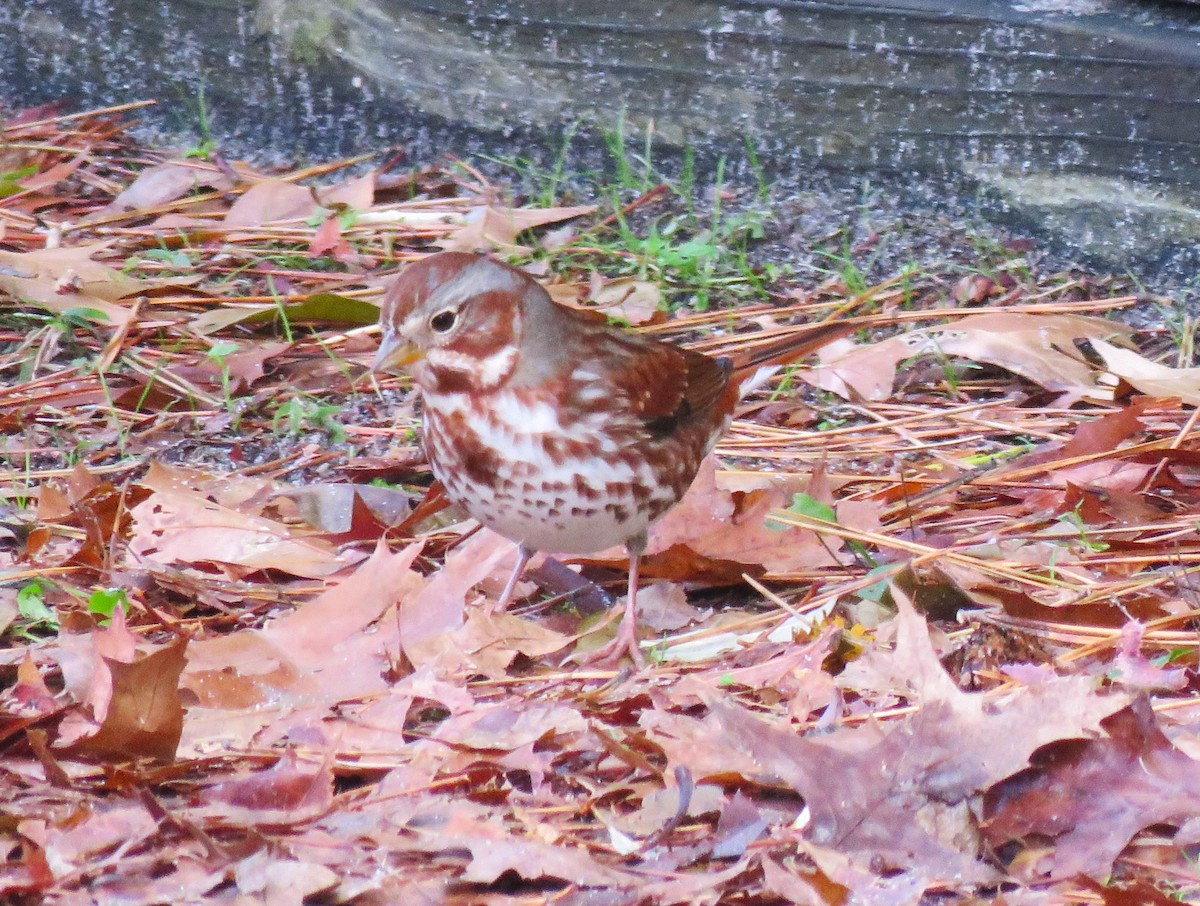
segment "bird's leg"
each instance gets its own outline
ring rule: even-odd
[[[645,536],[643,532],[638,550],[631,543],[628,550],[630,560],[627,593],[627,602],[616,636],[614,654],[619,658],[623,652],[628,652],[635,665],[640,668],[646,665],[639,648],[637,634],[637,608],[636,599],[639,583],[640,561],[645,544]]]
[[[643,532],[626,542],[630,562],[629,566],[627,599],[616,637],[610,642],[595,651],[591,652],[582,659],[582,663],[611,665],[615,666],[623,656],[627,653],[637,668],[645,667],[645,662],[638,645],[637,630],[637,609],[636,598],[639,582],[640,560],[647,543],[646,533]]]
[[[515,567],[507,582],[499,599],[495,602],[489,603],[484,610],[488,617],[498,611],[505,611],[512,598],[517,584],[535,551],[520,542],[517,547],[518,557]]]

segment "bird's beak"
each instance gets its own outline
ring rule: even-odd
[[[420,350],[412,343],[398,333],[389,333],[384,336],[371,367],[371,372],[375,374],[390,372],[408,365],[420,360],[423,356]]]

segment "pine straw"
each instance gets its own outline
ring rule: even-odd
[[[244,163],[191,161],[186,166],[231,177],[233,185],[130,212],[106,207],[141,168],[168,158],[131,143],[116,109],[7,125],[1,170],[65,168],[63,178],[0,201],[4,249],[108,243],[94,257],[118,270],[148,252],[187,251],[194,264],[181,276],[169,261],[141,258],[136,275],[163,283],[132,301],[133,316],[120,329],[75,330],[70,341],[32,305],[9,299],[3,308],[30,317],[0,323],[0,404],[10,485],[0,490],[11,506],[82,469],[118,482],[130,482],[157,454],[182,441],[215,453],[197,460],[206,469],[220,459],[236,475],[313,480],[410,442],[415,418],[396,382],[364,379],[374,326],[300,328],[281,368],[254,381],[236,419],[219,385],[195,371],[221,337],[235,337],[244,351],[278,339],[271,329],[238,325],[207,336],[193,328],[198,314],[243,305],[294,304],[330,291],[351,299],[375,299],[381,278],[455,232],[472,209],[501,204],[505,192],[461,165],[406,173],[379,171],[377,201],[341,231],[354,256],[317,267],[280,264],[280,255],[307,256],[317,226],[300,218],[281,224],[230,227],[222,221],[231,204],[264,175]],[[806,480],[818,470],[840,501],[878,502],[879,524],[871,531],[778,510],[775,521],[813,528],[832,545],[839,539],[892,566],[874,573],[863,559],[754,578],[755,606],[680,638],[695,640],[774,627],[792,617],[844,600],[893,573],[915,573],[933,586],[955,588],[976,606],[968,619],[1008,628],[1045,643],[1059,666],[1108,658],[1119,641],[1125,613],[1143,620],[1148,650],[1193,649],[1200,548],[1194,537],[1198,512],[1188,494],[1173,504],[1150,479],[1138,494],[1162,504],[1160,515],[1075,532],[1059,518],[1072,507],[1018,512],[1017,500],[1054,487],[1058,473],[1087,463],[1188,462],[1196,452],[1195,414],[1167,401],[1144,408],[1141,433],[1111,449],[1042,460],[1031,466],[1006,455],[1027,441],[1044,451],[1068,442],[1082,426],[1122,404],[1055,407],[1052,395],[995,368],[967,381],[918,376],[885,400],[848,402],[806,390],[812,413],[797,426],[739,419],[718,449],[728,467]],[[950,302],[959,273],[934,272],[887,280],[849,299],[837,277],[817,286],[784,286],[777,302],[682,314],[644,330],[713,354],[726,354],[785,333],[790,323],[853,317],[873,339],[918,326],[953,323],[981,311]],[[1102,315],[1130,308],[1134,296],[1097,293],[1103,284],[1048,274],[1039,281],[1015,282],[1002,310],[1013,313]],[[273,417],[309,364],[336,362],[312,393],[342,405],[347,443],[331,443],[312,430],[299,439],[273,434]],[[515,691],[549,699],[616,677],[612,671],[545,668],[527,675],[471,682],[476,695]],[[37,575],[105,584],[90,566],[10,563],[4,578],[17,585]],[[189,405],[143,410],[110,402],[139,381],[151,379]],[[285,183],[320,182],[363,159],[270,174]],[[579,268],[592,226],[582,221],[571,262],[562,259],[556,280],[587,282]],[[250,438],[260,443],[254,461],[233,464],[225,453]],[[169,213],[193,217],[187,236],[153,224]],[[231,614],[215,613],[192,624],[203,633],[230,627]],[[301,600],[314,589],[302,583],[263,598]],[[692,668],[666,665],[652,669],[656,683],[687,674]],[[645,754],[614,742],[614,752],[644,771]],[[225,589],[262,614],[247,583]],[[1159,709],[1182,707],[1189,699],[1164,693],[1153,699]],[[888,721],[913,710],[900,706],[870,716]],[[161,625],[147,621],[138,631],[161,634]],[[465,778],[449,777],[440,786],[455,789]],[[1076,902],[1100,901],[1076,888]],[[659,204],[661,192],[636,202]],[[817,421],[839,421],[814,432]]]

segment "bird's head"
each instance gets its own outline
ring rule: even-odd
[[[551,304],[543,289],[525,273],[489,258],[461,252],[444,252],[427,257],[405,269],[388,289],[381,306],[382,341],[371,370],[377,373],[406,368],[425,392],[448,392],[495,389],[515,372],[528,308]]]

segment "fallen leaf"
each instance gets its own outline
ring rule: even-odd
[[[701,465],[698,475],[678,505],[651,527],[644,562],[644,575],[682,581],[711,581],[716,583],[739,581],[743,572],[765,571],[777,574],[840,563],[835,553],[843,546],[839,539],[821,539],[810,529],[773,524],[767,520],[772,511],[789,505],[797,488],[767,476],[758,476],[750,484],[736,473],[717,473],[715,456],[708,456]],[[572,558],[575,562],[611,565],[621,563],[624,551],[615,549],[584,558]]]
[[[303,707],[325,707],[387,689],[390,658],[399,658],[399,645],[394,621],[381,619],[398,601],[414,595],[425,581],[410,568],[421,547],[414,544],[393,555],[382,544],[354,572],[290,614],[271,621],[260,630],[246,630],[195,642],[182,683],[196,699],[185,730],[184,746],[246,745],[254,734]]]
[[[17,669],[17,683],[4,693],[3,701],[6,717],[15,713],[21,716],[40,716],[58,711],[62,706],[47,686],[30,654],[27,650]]]
[[[897,363],[905,357],[896,344],[889,341],[860,345],[847,338],[833,340],[817,351],[818,363],[812,367],[795,372],[799,378],[810,385],[838,395],[844,399],[883,400],[891,396],[895,383]]]
[[[1079,424],[1069,440],[1057,450],[1047,453],[1064,459],[1080,456],[1094,456],[1095,454],[1118,449],[1119,445],[1144,428],[1145,413],[1152,400],[1142,398],[1125,405],[1118,411],[1099,416]],[[1020,465],[1035,462],[1040,450],[1019,459]]]
[[[356,524],[363,521],[361,510],[365,510],[367,517],[377,526],[385,528],[397,525],[409,516],[415,504],[414,498],[410,493],[393,488],[337,483],[322,483],[282,490],[282,495],[296,502],[300,514],[307,524],[318,530],[339,535],[350,533]]]
[[[78,154],[68,160],[60,162],[37,173],[28,176],[20,180],[21,193],[26,196],[26,201],[36,208],[39,197],[36,193],[41,190],[48,190],[56,186],[73,174],[84,164],[93,158],[91,154]],[[0,230],[0,237],[4,232]]]
[[[109,758],[131,759],[145,757],[168,761],[174,758],[182,733],[184,710],[179,691],[180,677],[186,663],[187,639],[183,638],[128,663],[105,656],[97,669],[106,671],[111,678],[111,697],[103,711],[93,715],[99,726],[95,733],[75,740],[68,747],[72,753]]]
[[[1104,361],[1107,369],[1140,392],[1156,398],[1178,398],[1189,405],[1200,406],[1200,368],[1172,368],[1149,360],[1134,351],[1117,347],[1099,338],[1093,338],[1090,343]]]
[[[828,879],[815,877],[816,871],[808,877],[789,871],[770,858],[764,856],[761,862],[765,890],[782,898],[784,902],[806,906],[827,906],[831,903],[849,902],[849,889],[839,886],[836,892],[825,889],[833,885]]]
[[[156,284],[136,279],[93,260],[93,256],[107,250],[114,243],[106,242],[31,251],[22,253],[0,250],[0,291],[17,298],[30,301],[58,314],[74,312],[110,327],[123,328],[131,316],[131,309],[116,303],[121,299],[147,290]]]
[[[829,551],[840,551],[842,541],[835,539],[822,540],[811,529],[779,526],[767,521],[771,511],[791,505],[793,489],[764,476],[753,486],[746,486],[736,474],[716,472],[715,457],[707,456],[689,490],[675,507],[651,527],[647,556],[652,564],[654,555],[675,545],[684,545],[704,557],[747,565],[756,565],[776,574],[838,564],[840,560]]]
[[[717,826],[711,855],[715,858],[736,858],[742,856],[750,845],[761,836],[768,826],[768,821],[759,811],[751,800],[738,791],[733,796],[721,813]]]
[[[636,326],[653,322],[660,313],[663,306],[662,294],[658,284],[629,277],[605,281],[599,290],[591,295],[592,306],[609,317],[618,319],[627,324]]]
[[[224,217],[224,225],[228,228],[251,228],[274,222],[301,220],[310,216],[320,209],[312,189],[308,187],[277,179],[265,179],[253,185],[237,198]]]
[[[1112,401],[1113,391],[1097,382],[1098,374],[1075,349],[1075,340],[1101,341],[1106,337],[1128,337],[1130,328],[1098,318],[1075,315],[1038,315],[1007,311],[999,311],[967,317],[945,326],[914,330],[874,344],[859,346],[835,359],[822,358],[824,368],[802,378],[847,398],[884,399],[891,393],[897,364],[920,354],[951,355],[999,366],[1047,389],[1080,399]],[[827,353],[831,356],[840,350],[835,346]]]
[[[728,895],[736,889],[738,879],[745,876],[749,867],[749,859],[745,857],[726,869],[723,862],[708,863],[708,868],[698,866],[685,872],[675,872],[660,880],[638,877],[635,896],[643,903],[687,903],[696,906],[718,906],[723,902],[728,902]]]
[[[55,878],[46,860],[41,842],[46,838],[46,821],[27,818],[16,823],[15,831],[19,834],[20,856],[8,855],[5,864],[0,870],[0,894],[5,895],[37,894],[54,884]]]
[[[378,171],[371,170],[357,176],[352,176],[332,185],[319,187],[317,193],[323,204],[329,207],[343,209],[349,212],[364,212],[375,203]]]
[[[461,656],[459,663],[463,666],[469,665],[489,676],[501,676],[519,653],[534,659],[564,648],[570,644],[571,637],[507,613],[488,614],[479,608],[470,614],[461,628],[437,639],[437,644],[448,653],[453,652],[452,656],[438,659],[444,669],[449,669],[451,657]]]
[[[990,278],[980,274],[971,274],[961,278],[955,286],[953,292],[954,299],[961,304],[977,304],[981,302],[998,289],[996,282]]]
[[[1099,318],[1075,315],[1035,315],[1011,312],[991,312],[967,318],[942,328],[929,328],[922,332],[927,336],[925,350],[994,364],[1051,390],[1086,399],[1106,400],[1112,398],[1111,391],[1097,385],[1097,375],[1076,350],[1075,341],[1128,336],[1132,331],[1123,325]]]
[[[138,638],[128,629],[124,607],[116,607],[113,612],[109,625],[96,630],[91,635],[91,641],[96,657],[92,662],[92,677],[86,694],[82,699],[92,710],[97,720],[101,720],[108,711],[113,689],[110,673],[104,669],[104,661],[113,661],[126,664],[132,663],[136,659],[138,651]]]
[[[1129,689],[1146,691],[1179,690],[1185,689],[1190,682],[1189,671],[1184,668],[1168,669],[1152,664],[1140,650],[1146,627],[1133,619],[1123,626],[1113,660],[1108,671],[1113,680]]]
[[[134,526],[128,549],[134,558],[164,565],[178,564],[219,566],[238,577],[261,570],[275,569],[297,576],[316,578],[330,575],[353,564],[362,555],[336,552],[324,540],[301,537],[284,524],[224,507],[193,491],[160,489],[131,510]]]
[[[702,622],[711,615],[711,611],[702,611],[690,605],[683,587],[679,584],[668,582],[658,582],[639,588],[637,598],[639,623],[657,632],[676,631],[685,626]]]
[[[980,858],[978,835],[968,806],[971,798],[1027,766],[1032,752],[1051,741],[1086,736],[1126,700],[1120,696],[1098,696],[1087,677],[1064,678],[1013,692],[1001,702],[958,690],[941,666],[929,640],[927,624],[896,591],[900,607],[894,652],[874,652],[871,664],[838,681],[856,690],[865,684],[900,689],[917,707],[915,714],[881,729],[871,725],[842,729],[821,738],[801,738],[788,723],[755,716],[709,684],[686,680],[711,712],[703,721],[651,712],[643,714],[642,726],[667,753],[669,764],[686,764],[698,779],[738,773],[759,783],[784,785],[802,795],[811,818],[807,833],[814,843],[852,854],[876,869],[881,865],[912,873],[926,884],[984,882],[997,876]]]
[[[516,544],[489,531],[483,531],[472,537],[447,557],[442,568],[414,598],[401,602],[398,617],[400,641],[408,661],[417,667],[430,661],[446,662],[447,658],[464,655],[458,648],[452,651],[442,644],[442,637],[454,632],[464,625],[466,594],[505,562],[515,565]]]
[[[564,880],[583,888],[633,886],[639,880],[634,876],[602,864],[583,846],[557,845],[516,837],[498,821],[457,805],[447,811],[444,807],[441,815],[427,813],[409,827],[417,837],[416,848],[431,853],[468,851],[469,862],[459,877],[464,881],[479,884],[491,884],[507,871],[527,880],[550,878]]]
[[[308,254],[313,257],[330,256],[337,260],[344,260],[352,255],[351,246],[342,233],[340,218],[335,213],[325,217],[321,224],[314,233],[308,248]]]
[[[491,750],[507,751],[534,744],[557,735],[581,733],[587,730],[587,722],[579,711],[571,707],[515,700],[496,704],[477,703],[470,711],[442,722],[431,736],[448,745],[460,746],[482,751]]]
[[[169,162],[146,168],[124,189],[113,200],[103,212],[112,213],[155,208],[185,196],[194,188],[202,184],[212,184],[218,180],[227,189],[231,181],[213,168],[205,168],[200,165]]]
[[[1100,880],[1111,875],[1114,861],[1138,831],[1157,824],[1181,825],[1200,816],[1200,763],[1173,746],[1162,731],[1147,699],[1141,698],[1102,722],[1105,738],[1057,743],[1040,752],[1031,768],[994,787],[984,799],[984,833],[994,847],[1035,834],[1052,838],[1054,847],[1038,865],[1030,867],[1035,880],[1067,879],[1081,873]]]
[[[517,236],[526,231],[540,226],[594,213],[596,206],[588,206],[532,209],[499,208],[489,206],[474,208],[468,212],[465,223],[433,244],[447,251],[492,251],[498,249],[512,252],[525,248],[516,244]]]
[[[476,700],[469,689],[452,681],[439,679],[433,664],[426,664],[395,682],[383,693],[366,701],[359,706],[343,705],[342,713],[346,720],[339,729],[337,744],[339,756],[356,755],[359,765],[368,769],[373,763],[394,768],[397,763],[412,764],[406,748],[405,728],[414,702],[431,703],[444,709],[452,716],[468,713],[476,707]]]
[[[236,864],[233,873],[240,897],[239,902],[260,902],[270,906],[303,903],[311,897],[318,897],[334,891],[342,879],[337,873],[320,864],[275,856],[265,848]]]
[[[655,788],[641,799],[641,807],[633,811],[608,814],[596,809],[596,817],[612,830],[629,838],[648,837],[656,833],[666,824],[675,819],[679,811],[681,791],[677,785]],[[694,787],[686,798],[684,816],[699,819],[706,815],[722,813],[730,800],[719,785],[711,784],[701,784]],[[641,846],[641,841],[636,841],[636,846]]]
[[[49,825],[42,840],[43,849],[47,864],[56,877],[61,878],[94,865],[106,854],[114,850],[130,849],[158,833],[158,823],[141,803],[118,798],[114,800],[98,799],[93,808],[77,812],[68,818]]]
[[[289,747],[272,767],[213,785],[204,791],[204,805],[199,811],[218,815],[225,821],[249,824],[254,827],[291,825],[309,821],[325,813],[333,803],[333,761],[330,753],[317,765],[302,763]]]
[[[281,305],[233,305],[210,308],[192,320],[191,326],[202,334],[208,335],[237,324],[267,324],[285,317],[291,325],[307,323],[358,326],[374,324],[379,320],[379,307],[372,302],[331,292],[320,292]]]
[[[342,879],[337,873],[316,863],[279,857],[267,850],[260,850],[234,866],[233,877],[241,895],[240,902],[262,902],[268,906],[304,903],[309,897],[332,893]]]

